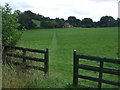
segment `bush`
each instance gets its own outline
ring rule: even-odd
[[[2,9],[2,45],[4,46],[8,46],[6,45],[11,46],[15,46],[18,40],[19,40],[22,33],[18,32],[17,27],[18,29],[19,24],[17,23],[18,21],[17,14],[12,14],[11,11],[12,10],[9,6],[9,4],[6,4],[5,7],[1,7]],[[2,56],[3,64],[5,60],[6,51],[7,53],[8,49],[3,49]]]
[[[19,25],[17,22],[18,22],[17,15],[18,14],[12,14],[11,11],[12,10],[9,6],[9,4],[6,4],[5,7],[2,7],[2,43],[3,45],[7,45],[14,46],[20,38],[21,34],[19,33],[17,29]]]

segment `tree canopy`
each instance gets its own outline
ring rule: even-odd
[[[83,19],[82,19],[81,23],[82,27],[86,27],[91,28],[89,27],[94,27],[94,24],[92,19],[90,18],[85,18]]]
[[[100,19],[100,21],[94,22],[93,21],[91,18],[84,18],[81,20],[77,18],[74,16],[69,16],[67,20],[61,19],[63,18],[58,18],[52,19],[49,17],[45,17],[42,15],[34,13],[29,10],[22,12],[18,10],[14,10],[16,11],[13,13],[17,13],[19,15],[18,17],[18,21],[20,24],[19,28],[20,30],[24,28],[28,29],[29,31],[29,29],[42,28],[63,28],[65,24],[66,23],[67,23],[73,27],[84,27],[88,28],[95,27],[114,27],[118,26],[118,20],[116,20],[111,16],[102,16]],[[37,22],[40,22],[40,25],[36,25],[36,23],[32,21],[36,21],[37,19]]]
[[[117,23],[115,19],[111,16],[103,16],[102,18],[101,16],[100,22],[99,22],[101,27],[112,27],[116,26],[116,22]]]
[[[81,23],[81,21],[74,16],[69,16],[67,22],[73,26],[74,27],[79,27]]]

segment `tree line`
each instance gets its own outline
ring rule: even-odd
[[[116,20],[111,16],[102,16],[99,21],[95,22],[90,18],[83,18],[82,20],[78,19],[74,16],[69,16],[67,20],[65,20],[62,18],[58,18],[52,19],[49,17],[45,17],[42,15],[34,13],[29,10],[22,12],[19,10],[15,10],[13,14],[12,12],[12,8],[9,7],[9,4],[6,4],[4,7],[0,6],[0,11],[2,14],[2,40],[4,45],[14,45],[19,38],[20,38],[21,34],[18,33],[17,30],[22,30],[27,29],[27,30],[39,28],[56,28],[73,27],[81,27],[90,28],[95,27],[93,28],[102,27],[116,27],[120,26],[120,18],[116,18],[118,19]]]
[[[49,17],[45,17],[42,15],[34,13],[29,10],[22,12],[19,10],[15,10],[14,13],[17,14],[18,14],[18,21],[20,24],[21,25],[17,28],[20,30],[24,28],[28,29],[43,28],[61,28],[65,27],[65,25],[66,23],[72,26],[73,27],[83,27],[87,28],[96,27],[117,27],[118,25],[119,17],[116,21],[112,16],[102,16],[99,21],[95,22],[92,22],[94,21],[90,18],[85,18],[81,20],[76,18],[75,16],[69,16],[67,20],[65,20],[62,18],[49,19],[51,18]],[[35,20],[36,20],[40,22],[39,25],[40,23],[39,27],[32,21]]]

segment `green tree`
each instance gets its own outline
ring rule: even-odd
[[[2,7],[2,45],[7,46],[7,45],[10,46],[15,46],[17,42],[20,38],[21,34],[18,32],[17,27],[20,25],[16,22],[18,22],[17,15],[18,14],[12,14],[11,12],[12,8],[9,7],[9,4],[6,4],[5,7]],[[9,49],[4,48],[2,54],[2,58],[4,64],[6,59],[5,57],[6,53]]]
[[[42,21],[41,23],[41,27],[44,28],[55,28],[55,23],[51,21]]]
[[[0,49],[1,51],[2,46],[1,48],[2,44],[2,7],[0,5]],[[2,52],[0,52],[0,53],[1,53]]]
[[[8,45],[12,46],[16,44],[19,39],[21,34],[18,32],[17,27],[19,26],[17,18],[17,14],[12,14],[11,12],[12,8],[9,7],[9,4],[6,4],[5,7],[2,7],[2,44],[4,45]]]
[[[25,28],[26,29],[34,29],[36,26],[34,22],[32,20],[34,16],[34,15],[35,14],[30,11],[26,11],[24,12],[19,14],[18,21],[21,25],[19,27],[20,30]],[[18,11],[16,12],[15,10],[15,13],[20,13]]]
[[[94,26],[93,20],[90,18],[84,18],[84,20],[83,18],[81,22],[82,26],[82,27],[86,27],[89,28]]]
[[[76,27],[80,27],[81,22],[78,18],[77,20],[75,16],[69,16],[67,22],[73,26]]]
[[[65,22],[65,20],[63,19],[55,18],[54,23],[55,23],[55,27],[58,28],[62,28],[64,26]]]
[[[64,26],[65,22],[65,20],[64,19],[54,18],[56,19],[43,20],[41,22],[41,27],[44,28],[62,28]]]
[[[102,18],[101,16],[100,22],[100,26],[103,27],[112,27],[116,26],[116,22],[117,23],[115,19],[111,16],[103,16]]]
[[[120,18],[116,18],[118,19],[115,21],[117,21],[116,26],[119,27],[120,27]]]

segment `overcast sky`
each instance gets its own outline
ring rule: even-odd
[[[8,3],[13,10],[19,9],[20,11],[31,10],[33,12],[38,14],[38,13],[46,17],[54,18],[58,17],[60,18],[64,18],[65,20],[70,16],[74,16],[78,19],[82,20],[82,19],[87,17],[88,18],[92,18],[94,22],[95,21],[99,21],[102,16],[107,16],[105,15],[112,16],[116,19],[117,19],[118,15],[118,4],[119,0],[1,0],[0,3],[2,6],[6,4],[4,3]]]

